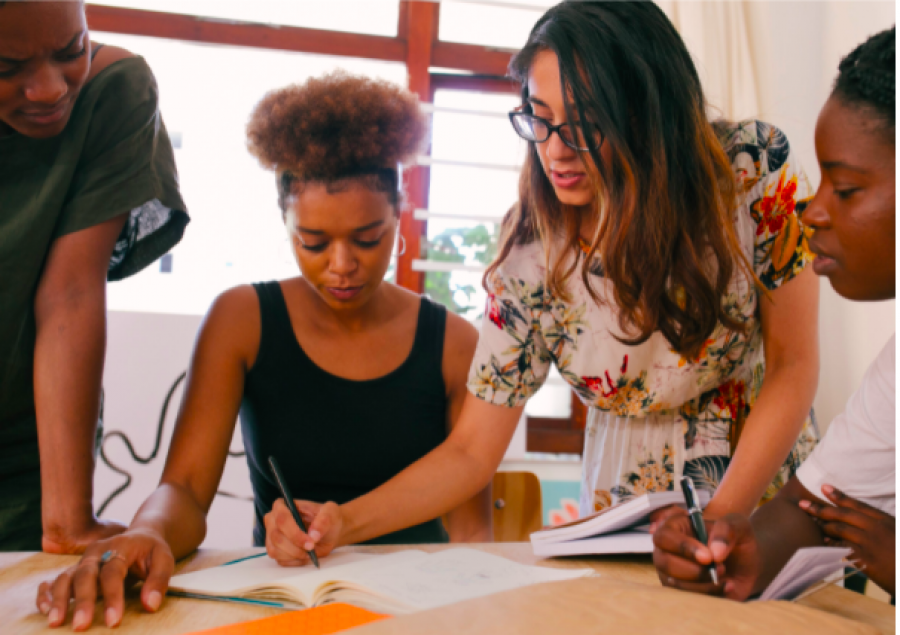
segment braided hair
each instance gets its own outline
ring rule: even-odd
[[[896,90],[895,73],[895,36],[896,26],[872,36],[843,59],[839,66],[839,73],[832,94],[847,105],[867,108],[882,121],[884,131],[890,138],[893,144],[895,125],[895,94]]]

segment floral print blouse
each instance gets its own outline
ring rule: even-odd
[[[569,302],[554,296],[546,286],[543,247],[537,242],[517,247],[489,280],[487,307],[468,382],[469,391],[490,403],[514,407],[522,404],[544,384],[552,363],[591,410],[585,436],[581,513],[585,514],[646,491],[671,490],[681,474],[691,475],[698,487],[714,491],[730,461],[735,430],[745,421],[761,389],[764,373],[763,341],[757,304],[760,291],[745,275],[736,275],[722,300],[730,314],[743,316],[748,328],[745,335],[729,332],[720,324],[694,359],[677,354],[659,331],[641,345],[623,345],[612,292],[599,267],[591,266],[593,286],[603,302],[592,301],[577,270],[567,282]],[[799,218],[814,194],[783,132],[767,123],[751,120],[734,124],[720,132],[737,178],[740,203],[734,215],[738,238],[757,276],[767,289],[774,290],[797,275],[813,260]],[[790,478],[815,445],[817,437],[812,411],[796,444],[765,496],[770,497]]]

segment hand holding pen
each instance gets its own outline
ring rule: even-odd
[[[699,501],[692,479],[687,476],[683,476],[681,480],[681,484],[689,517],[696,537],[703,545],[708,546],[708,537]],[[708,570],[711,578],[714,584],[719,584],[716,568],[716,563],[712,562],[709,566]]]
[[[292,495],[286,481],[281,472],[274,456],[269,456],[269,464],[276,482],[283,496],[284,502],[293,518],[294,521],[303,533],[308,533],[307,528],[303,520],[294,503]],[[305,551],[316,568],[321,568],[314,549]]]

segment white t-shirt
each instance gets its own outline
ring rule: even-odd
[[[796,476],[809,492],[824,500],[821,488],[824,484],[832,485],[851,497],[856,498],[891,515],[895,515],[895,335],[893,335],[866,372],[860,386],[850,398],[844,411],[835,418],[822,441],[798,470]]]

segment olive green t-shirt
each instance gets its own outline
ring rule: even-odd
[[[109,263],[108,280],[118,280],[134,274],[168,251],[179,241],[189,220],[178,187],[178,180],[171,144],[159,113],[157,83],[142,57],[130,57],[109,65],[83,87],[64,132],[50,139],[35,139],[16,134],[0,137],[0,438],[6,426],[34,415],[33,360],[36,336],[34,302],[46,258],[55,239],[99,224],[122,214],[130,214]]]

